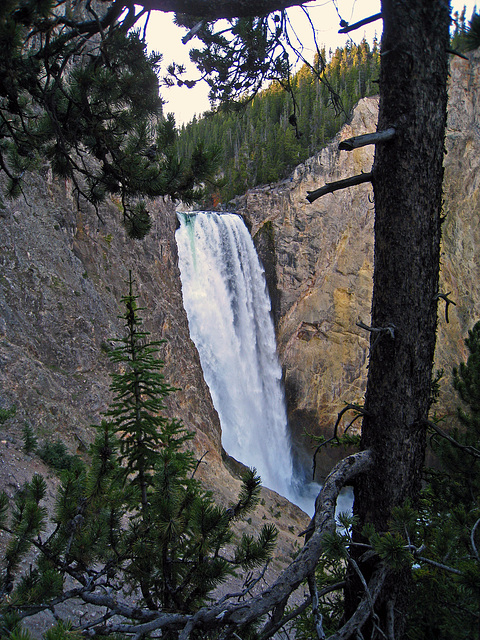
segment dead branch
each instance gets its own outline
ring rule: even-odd
[[[470,538],[472,549],[476,558],[477,562],[479,562],[480,564],[480,558],[475,542],[475,532],[477,528],[480,523],[480,519],[477,519],[477,520],[474,525],[471,532]]]
[[[312,472],[312,478],[315,479],[316,465],[316,457],[322,447],[326,446],[332,442],[340,442],[338,434],[338,430],[342,417],[347,411],[352,410],[358,412],[344,430],[344,436],[354,423],[354,422],[362,416],[368,415],[368,412],[364,408],[357,404],[353,404],[349,403],[338,413],[336,422],[334,426],[334,433],[332,437],[320,443],[317,447],[313,455]]]
[[[364,596],[352,617],[346,622],[340,630],[326,640],[347,640],[348,638],[355,637],[355,632],[361,629],[371,614],[371,603],[376,601],[383,585],[388,572],[387,567],[382,563],[374,573],[368,585],[368,593]]]
[[[312,601],[312,597],[308,596],[303,603],[296,608],[290,611],[277,623],[273,626],[269,621],[265,626],[258,640],[266,640],[274,635],[278,631],[281,629],[289,622],[305,611]],[[343,589],[346,585],[346,581],[342,581],[323,588],[317,593],[319,598],[338,590]]]
[[[446,304],[445,309],[445,319],[447,324],[449,323],[448,310],[450,304],[456,306],[456,303],[452,300],[448,298],[451,292],[449,292],[445,294],[438,292],[434,298],[436,300],[442,299],[444,300]]]
[[[393,340],[395,338],[395,331],[396,327],[393,325],[388,325],[385,327],[371,327],[367,325],[362,321],[358,321],[355,325],[365,330],[373,333],[384,334],[389,334]]]
[[[335,191],[364,183],[372,181],[373,176],[372,172],[367,172],[338,181],[326,184],[322,187],[316,190],[309,192],[306,199],[311,203],[326,194],[335,192]]]
[[[435,561],[420,555],[418,555],[414,550],[413,554],[416,559],[420,561],[430,565],[447,572],[452,573],[459,576],[463,575],[461,571],[447,565]]]
[[[370,613],[372,620],[373,624],[379,635],[385,636],[379,625],[379,621],[378,616],[375,612],[374,607],[374,600],[370,591],[370,588],[365,579],[358,565],[354,559],[350,555],[347,560],[353,568],[364,588],[366,597],[370,608]]]
[[[444,431],[433,422],[431,421],[426,421],[426,425],[457,448],[464,451],[469,454],[476,458],[480,458],[480,450],[468,445],[463,445],[450,436],[447,432]]]
[[[312,613],[315,626],[316,633],[318,640],[325,640],[325,633],[323,629],[323,617],[319,609],[319,598],[317,585],[316,580],[315,573],[311,573],[307,578],[308,583],[311,596],[312,606]]]
[[[456,50],[452,48],[447,48],[447,53],[448,53],[452,55],[457,56],[463,59],[468,61],[469,59],[467,56]]]
[[[378,13],[351,25],[347,25],[342,27],[338,32],[342,34],[344,33],[348,33],[374,21],[378,20],[382,18],[382,13]]]
[[[344,140],[339,143],[339,150],[344,150],[349,151],[372,144],[376,144],[390,140],[396,135],[396,130],[392,127],[385,130],[352,137]]]

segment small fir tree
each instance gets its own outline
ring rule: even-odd
[[[31,426],[27,423],[25,423],[22,432],[24,445],[24,449],[26,453],[33,453],[37,448],[38,443],[34,432]]]
[[[148,333],[144,331],[130,277],[129,294],[123,298],[125,334],[112,353],[112,360],[119,368],[112,381],[113,403],[99,426],[88,465],[79,463],[61,471],[61,482],[52,519],[54,526],[47,529],[47,513],[42,504],[46,490],[44,479],[37,475],[17,493],[12,510],[4,492],[0,497],[0,527],[10,535],[0,579],[0,622],[2,638],[18,632],[21,619],[75,597],[100,608],[101,612],[93,622],[71,620],[71,626],[59,628],[60,637],[65,637],[76,630],[104,634],[110,631],[130,632],[134,625],[148,624],[161,611],[180,615],[194,612],[211,597],[212,590],[239,570],[251,570],[269,562],[278,532],[273,525],[264,525],[258,537],[245,534],[236,539],[231,524],[251,511],[258,501],[260,480],[253,469],[245,474],[238,501],[228,508],[218,506],[194,477],[197,462],[186,446],[193,436],[187,432],[180,421],[163,416],[164,400],[174,389],[167,384],[161,372],[163,364],[156,356],[160,342],[148,342]],[[33,545],[40,552],[38,560],[26,574],[18,577],[21,562]],[[162,638],[176,638],[177,631],[164,631]],[[117,622],[109,622],[114,615]]]

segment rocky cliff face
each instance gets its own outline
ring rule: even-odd
[[[0,343],[2,406],[17,405],[16,422],[29,422],[40,437],[58,434],[73,447],[82,448],[91,438],[89,425],[97,422],[109,399],[109,374],[111,367],[107,354],[111,340],[123,334],[120,299],[126,291],[128,273],[131,269],[148,329],[156,339],[166,339],[161,356],[165,361],[165,374],[170,383],[182,389],[170,398],[169,411],[175,413],[181,409],[187,426],[199,431],[211,442],[207,448],[218,453],[220,446],[220,426],[201,373],[198,358],[189,338],[187,321],[182,306],[174,236],[176,217],[172,206],[162,202],[155,204],[154,228],[149,237],[141,242],[129,239],[123,231],[120,212],[113,202],[97,216],[94,211],[79,211],[67,185],[52,180],[47,171],[42,175],[32,176],[25,196],[4,210],[0,221],[1,271],[0,308]]]
[[[363,185],[327,195],[310,205],[306,200],[307,192],[330,182],[370,170],[374,159],[373,146],[349,152],[338,150],[339,140],[376,130],[377,100],[369,97],[359,103],[350,122],[326,148],[296,169],[289,179],[279,184],[255,189],[237,202],[237,211],[243,215],[250,226],[266,268],[278,336],[279,353],[283,367],[290,425],[298,454],[308,463],[308,441],[303,432],[331,435],[338,413],[346,403],[362,403],[366,382],[368,347],[368,334],[356,325],[360,320],[369,324],[373,262],[373,191],[370,185]],[[438,338],[435,367],[445,371],[438,413],[453,415],[455,402],[450,383],[452,366],[465,357],[463,339],[478,317],[480,301],[479,227],[480,183],[480,146],[478,101],[480,94],[480,55],[477,51],[468,60],[452,59],[449,113],[445,162],[445,216],[441,272],[441,292],[448,293],[457,306],[449,308],[449,323],[445,318],[445,303],[440,299]],[[328,459],[323,461],[323,472],[331,464]]]

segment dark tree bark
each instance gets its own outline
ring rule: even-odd
[[[184,13],[210,19],[263,16],[276,11],[280,11],[292,6],[307,5],[314,0],[135,0],[134,4],[142,6],[148,10],[158,10],[164,12]],[[122,2],[126,5],[130,3]]]
[[[363,419],[362,446],[374,452],[374,467],[357,481],[355,487],[355,512],[361,524],[372,523],[378,531],[386,531],[393,508],[403,504],[406,499],[416,500],[419,492],[426,440],[425,427],[430,402],[432,370],[436,333],[444,142],[447,96],[447,50],[449,43],[449,0],[382,0],[383,25],[378,131],[394,127],[397,133],[392,140],[377,146],[373,171],[375,203],[375,243],[372,327],[387,329],[384,333],[372,333],[365,409],[369,414]],[[395,603],[396,621],[401,621],[409,577],[396,575],[385,588],[382,598],[386,610],[388,603]],[[347,604],[351,611],[364,591],[352,578],[347,594]],[[395,631],[395,638],[402,638],[401,624]],[[386,625],[386,614],[384,610],[380,620]]]

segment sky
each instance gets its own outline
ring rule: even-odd
[[[326,51],[345,45],[349,38],[358,44],[364,37],[371,43],[375,35],[380,39],[382,26],[381,19],[348,34],[338,34],[340,17],[351,24],[380,12],[380,0],[318,0],[307,5],[316,33],[319,46],[325,45]],[[150,48],[163,53],[162,70],[166,68],[173,61],[184,64],[191,69],[188,77],[195,79],[198,75],[195,68],[189,61],[188,51],[199,43],[194,38],[186,45],[181,44],[181,39],[185,34],[185,30],[177,27],[173,24],[173,15],[156,11],[151,14],[147,30],[147,38]],[[210,108],[208,97],[208,86],[204,83],[198,83],[194,88],[180,87],[162,88],[161,94],[166,103],[163,111],[174,113],[176,122],[179,126],[190,121],[194,115],[200,115]],[[305,48],[304,55],[307,59],[313,59],[314,48],[308,43],[312,41],[311,28],[300,8],[295,7],[288,10],[289,18]],[[453,10],[461,11],[465,4],[467,8],[467,20],[471,17],[476,2],[456,0],[452,0]]]

